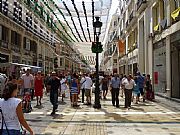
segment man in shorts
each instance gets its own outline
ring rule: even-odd
[[[85,80],[87,80],[83,83],[85,83],[85,91],[86,101],[87,101],[86,105],[91,105],[91,92],[92,80],[87,73],[85,76]]]
[[[21,80],[22,78],[22,81],[23,93],[21,94],[25,95],[25,92],[30,92],[31,94],[31,99],[33,99],[34,93],[32,87],[33,89],[33,84],[34,78],[32,74],[30,74],[30,70],[29,67],[26,71],[26,73],[22,75]]]

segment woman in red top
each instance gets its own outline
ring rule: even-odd
[[[34,84],[35,94],[37,101],[37,106],[41,105],[41,101],[43,94],[43,79],[41,75],[41,72],[38,72],[37,76],[35,77]]]

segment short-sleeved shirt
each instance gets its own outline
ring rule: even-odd
[[[52,86],[51,87],[51,91],[49,92],[58,92],[58,90],[60,87],[60,80],[57,78],[53,79],[50,79],[50,82],[49,80],[48,85]]]
[[[66,79],[64,77],[60,82],[61,86],[61,90],[67,90]]]
[[[144,82],[145,80],[143,76],[139,75],[137,79],[139,88],[143,88],[144,86]]]
[[[136,85],[134,80],[132,78],[129,82],[128,79],[125,79],[122,83],[125,87],[125,89],[132,90],[134,87]]]
[[[17,98],[11,98],[6,101],[4,99],[0,99],[0,106],[2,110],[4,117],[4,119],[6,123],[8,129],[20,130],[20,126],[16,111],[17,107],[22,100]],[[0,128],[1,126],[1,120],[2,122],[1,118],[2,118],[0,113]],[[6,129],[5,125],[4,124],[3,129]]]
[[[23,86],[25,89],[32,88],[31,82],[32,82],[34,78],[33,77],[30,73],[28,76],[25,74],[23,74],[22,77],[23,82],[24,82]]]
[[[91,89],[92,83],[92,81],[90,77],[85,77],[85,81],[86,79],[85,84],[85,89]]]
[[[111,81],[111,84],[112,88],[120,88],[120,84],[121,84],[120,78],[116,77],[118,78],[113,77]]]
[[[86,83],[85,77],[82,77],[80,81],[81,87],[81,89],[84,89],[85,87],[85,81]]]

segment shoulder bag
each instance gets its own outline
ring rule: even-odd
[[[0,111],[2,118],[2,122],[1,123],[2,125],[1,126],[0,135],[2,135],[3,131],[3,125],[5,125],[6,129],[8,135],[10,135],[9,132],[9,131],[5,122],[2,110],[0,107]]]

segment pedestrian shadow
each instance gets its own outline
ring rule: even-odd
[[[34,108],[41,109],[45,108],[44,107],[43,105],[38,105],[40,106],[34,106]]]
[[[63,117],[63,114],[56,114],[52,115],[49,116],[52,116],[52,119],[63,119],[64,115]]]
[[[111,101],[113,100],[106,98],[108,99],[103,99],[100,101]]]
[[[126,118],[127,117],[123,117],[119,114],[114,113],[110,112],[109,112],[105,109],[99,109],[105,113],[106,120],[107,119],[113,118],[115,121],[122,122],[131,122],[133,121]]]
[[[140,111],[144,112],[145,110],[142,108],[132,106],[130,109],[133,110]]]
[[[67,103],[63,101],[58,101],[58,104],[61,105],[66,105]]]

